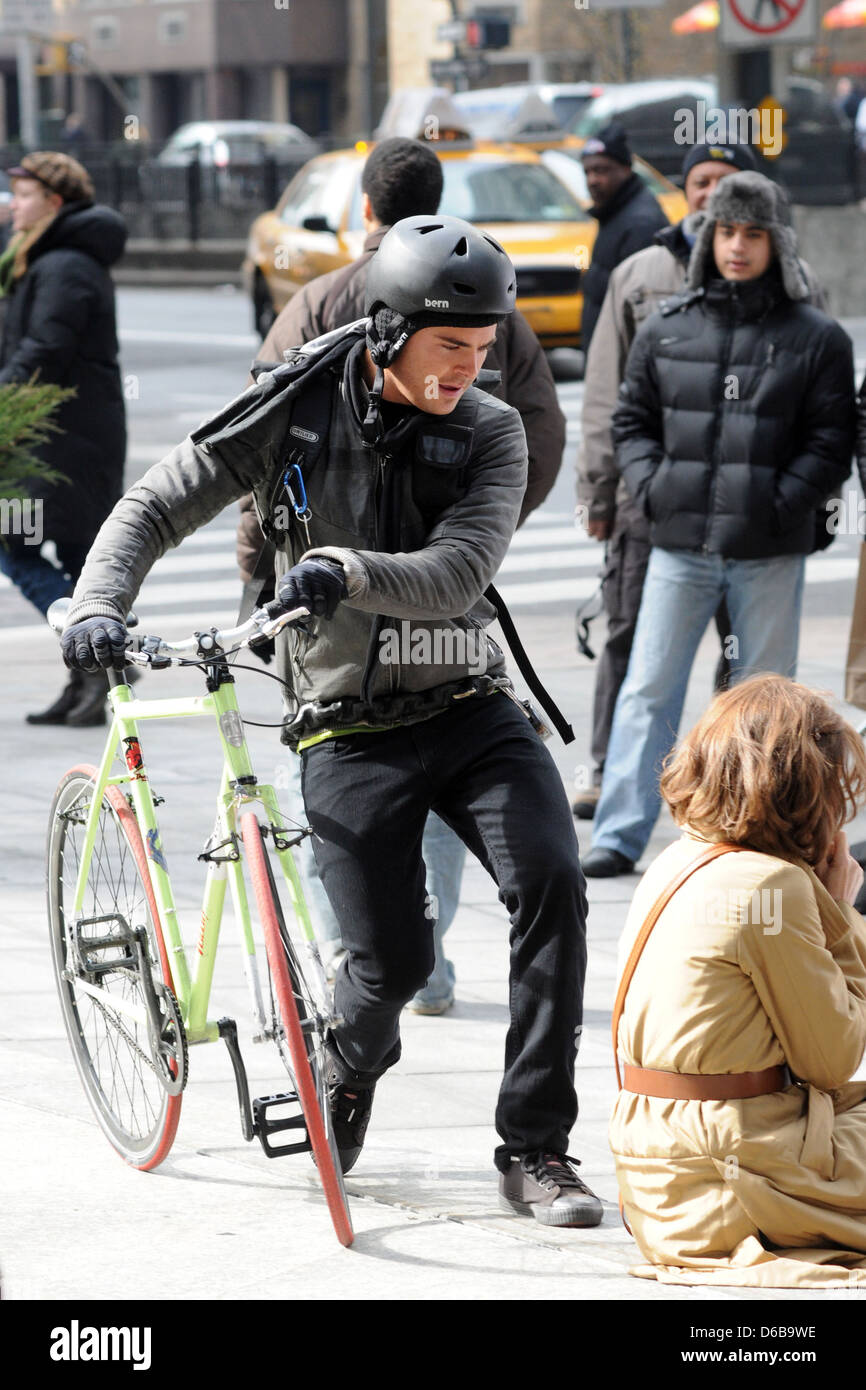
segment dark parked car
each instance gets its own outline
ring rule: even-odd
[[[242,234],[250,211],[271,206],[283,186],[303,164],[320,152],[318,143],[292,124],[240,120],[191,122],[177,129],[156,157],[141,166],[141,185],[152,215],[156,236],[187,235],[191,204],[201,209],[200,221],[205,218],[209,236],[226,237]]]
[[[319,152],[319,145],[296,126],[286,123],[238,120],[187,123],[174,132],[155,161],[162,166],[188,165],[196,157],[203,166],[228,171],[234,166],[255,163],[267,155],[283,160],[297,160],[298,167]]]
[[[613,119],[626,130],[634,150],[671,178],[678,178],[685,148],[692,139],[700,140],[705,118],[711,141],[714,112],[718,111],[716,81],[684,78],[613,85],[585,106],[571,128],[575,134],[588,138]],[[810,78],[789,77],[783,99],[785,145],[778,157],[764,160],[756,149],[761,170],[782,184],[795,202],[814,204],[841,204],[856,200],[855,142],[851,123],[837,111],[820,83]],[[745,126],[754,144],[755,120],[744,118],[753,108],[743,103],[725,104],[729,130]],[[675,132],[684,130],[683,113],[690,113],[696,133],[689,139],[677,141]]]

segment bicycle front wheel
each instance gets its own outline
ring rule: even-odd
[[[267,955],[283,1036],[281,1040],[288,1051],[291,1071],[313,1154],[337,1237],[345,1247],[352,1243],[354,1235],[336,1148],[332,1141],[331,1120],[324,1077],[323,1035],[310,993],[305,987],[299,961],[291,946],[282,915],[260,829],[254,813],[248,812],[241,817],[241,829],[259,914],[263,928]]]
[[[100,809],[80,915],[73,910],[96,774],[94,767],[78,766],[66,773],[55,794],[48,834],[48,902],[53,962],[63,1016],[77,1069],[95,1116],[111,1144],[132,1167],[149,1171],[166,1158],[177,1131],[187,1064],[186,1041],[177,1003],[171,989],[171,974],[138,823],[119,786],[107,787]],[[150,979],[142,979],[141,954]],[[132,932],[145,944],[136,951]]]

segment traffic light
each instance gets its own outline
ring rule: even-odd
[[[85,60],[87,51],[86,44],[80,40],[71,36],[57,36],[44,42],[41,47],[41,62],[35,66],[35,71],[38,76],[48,76],[60,73],[79,71]]]
[[[466,46],[476,50],[507,48],[510,43],[511,22],[507,19],[496,17],[483,16],[466,21]]]
[[[35,71],[38,76],[47,76],[59,73],[70,72],[69,63],[68,43],[62,39],[43,43],[41,52],[42,61],[36,66]]]

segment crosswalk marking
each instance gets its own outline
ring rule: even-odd
[[[196,532],[157,562],[145,581],[135,607],[150,619],[161,613],[171,616],[173,625],[180,611],[191,614],[193,621],[214,621],[218,609],[221,620],[234,618],[240,602],[242,587],[235,562],[235,528],[222,522]],[[533,522],[533,518],[517,533],[495,583],[509,607],[530,608],[581,601],[597,589],[603,558],[603,548],[572,526],[563,526],[561,519]],[[859,551],[851,553],[821,552],[806,559],[806,583],[811,586],[853,581],[858,571]],[[0,592],[14,588],[5,576],[0,576]]]

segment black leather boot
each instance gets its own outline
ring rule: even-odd
[[[25,717],[27,722],[32,725],[54,725],[65,724],[69,713],[81,699],[84,677],[79,671],[70,671],[67,683],[57,699],[45,710],[35,713],[28,713]]]
[[[106,707],[106,698],[109,687],[108,677],[105,671],[101,670],[95,673],[81,673],[80,677],[82,682],[78,700],[68,712],[64,722],[69,726],[79,727],[100,726],[107,722]]]

